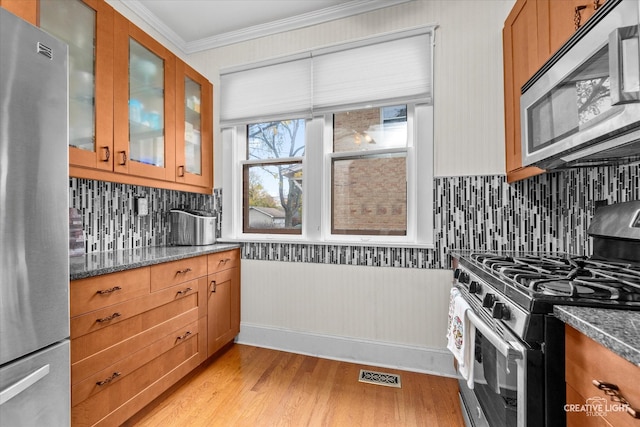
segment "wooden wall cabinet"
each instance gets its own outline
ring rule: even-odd
[[[211,83],[155,40],[117,12],[103,0],[0,0],[0,5],[59,37],[70,45],[70,143],[69,150],[70,176],[208,194],[213,191],[213,89]]]
[[[29,22],[33,25],[37,25],[38,18],[37,14],[38,0],[0,0],[0,7],[4,8],[28,22]]]
[[[520,106],[521,88],[550,57],[566,42],[575,31],[575,7],[586,5],[586,8],[580,10],[581,26],[595,13],[595,2],[576,0],[517,0],[506,20],[503,31],[505,118],[505,146],[507,181],[513,182],[543,173],[542,169],[535,167],[523,167],[522,162],[521,139]],[[601,0],[597,3],[601,5],[605,1]]]
[[[228,343],[239,333],[240,327],[240,259],[239,250],[233,250],[209,255],[208,262],[208,269],[209,273],[208,280],[208,348],[207,355],[211,356]]]
[[[618,409],[621,405],[593,384],[593,380],[614,384],[618,387],[618,391],[636,410],[640,405],[640,367],[634,365],[570,326],[566,325],[565,344],[566,371],[565,378],[566,382],[567,404],[580,406],[568,406],[575,409],[567,411],[567,427],[616,426],[626,427],[637,426],[640,421],[624,411]],[[605,408],[615,406],[615,409],[594,413],[579,409],[590,403],[603,404]]]

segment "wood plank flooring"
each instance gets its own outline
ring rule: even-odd
[[[194,373],[124,425],[141,427],[174,426],[235,426],[409,426],[454,427],[464,425],[457,395],[457,383],[454,379],[330,360],[244,345],[235,344],[213,361],[198,369]],[[401,374],[402,389],[358,382],[360,369],[368,369],[378,372]]]

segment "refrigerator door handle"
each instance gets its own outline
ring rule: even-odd
[[[14,397],[18,395],[26,390],[44,377],[49,374],[50,367],[49,363],[28,375],[0,392],[0,405],[2,405]]]

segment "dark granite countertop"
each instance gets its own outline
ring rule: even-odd
[[[213,245],[201,246],[168,246],[148,247],[136,249],[94,253],[70,258],[70,280],[76,280],[121,271],[192,257],[203,255],[239,248],[239,244],[218,243]]]
[[[640,367],[640,311],[594,308],[575,306],[554,306],[554,314],[561,320],[635,365]]]

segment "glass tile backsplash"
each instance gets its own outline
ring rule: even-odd
[[[504,175],[437,177],[434,183],[434,202],[435,245],[434,249],[268,243],[244,243],[242,251],[243,258],[263,260],[420,268],[450,268],[446,250],[452,248],[480,250],[561,251],[579,254],[590,254],[591,248],[586,231],[598,200],[614,203],[640,199],[640,164],[623,166],[576,169],[545,174],[512,184],[507,184]],[[213,211],[222,215],[221,190],[215,189],[213,195],[206,195],[72,178],[69,187],[70,207],[79,209],[83,218],[87,252],[96,252],[166,245],[169,231],[167,216],[170,209],[180,207]],[[149,216],[135,216],[135,201],[136,197],[147,197],[149,204]],[[216,236],[220,238],[220,220]]]

